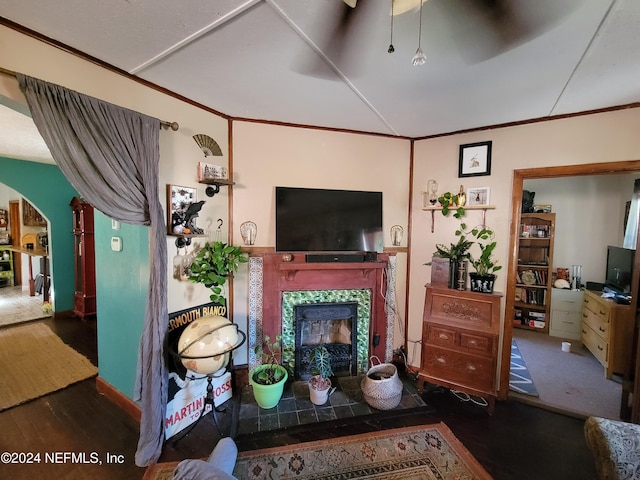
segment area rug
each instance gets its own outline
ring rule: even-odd
[[[425,480],[455,480],[490,479],[491,477],[454,435],[444,423],[365,433],[357,435],[239,453],[233,475],[241,480],[276,479],[286,478],[328,480],[346,479]],[[170,480],[174,469],[178,462],[150,465],[142,480]]]
[[[0,397],[0,411],[61,389],[69,385],[96,375],[98,370],[89,360],[68,346],[43,323],[30,323],[28,324],[0,329]]]
[[[519,350],[515,339],[512,339],[510,370],[509,389],[517,393],[538,397],[539,395],[526,364],[526,363]]]

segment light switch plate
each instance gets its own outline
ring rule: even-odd
[[[122,251],[122,239],[119,237],[111,237],[111,247],[112,251],[118,251],[116,252]]]
[[[112,224],[112,229],[115,230],[119,230],[120,228],[120,222],[116,220],[113,219],[111,220]]]

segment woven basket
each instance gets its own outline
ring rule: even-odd
[[[378,357],[373,356],[371,359],[372,366],[368,371],[361,384],[361,387],[366,403],[375,409],[384,410],[392,409],[398,406],[401,400],[403,385],[397,373],[397,369],[393,364],[387,363],[380,363]],[[375,359],[378,363],[374,364]]]

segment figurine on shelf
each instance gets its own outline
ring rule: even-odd
[[[190,204],[185,213],[184,218],[184,233],[197,234],[203,234],[204,230],[200,228],[196,227],[195,220],[198,216],[198,214],[202,207],[205,202],[204,201],[195,202]]]

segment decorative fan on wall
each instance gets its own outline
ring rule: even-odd
[[[193,136],[193,138],[204,153],[205,157],[212,156],[222,156],[223,154],[220,147],[214,139],[207,135],[203,134],[197,134]]]

